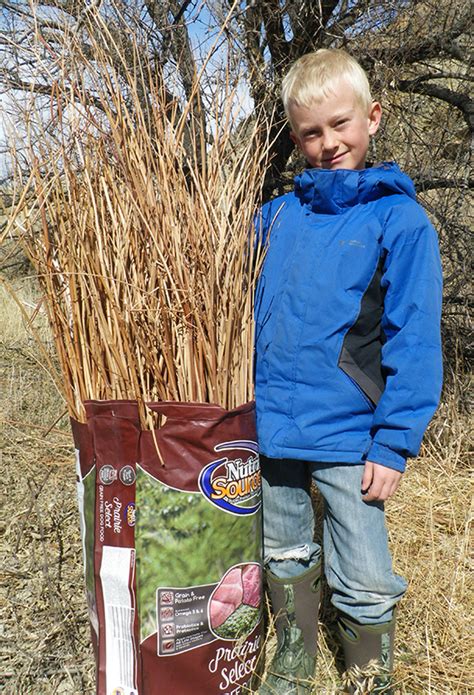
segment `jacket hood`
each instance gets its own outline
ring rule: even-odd
[[[362,204],[388,196],[396,194],[404,194],[416,200],[416,194],[414,185],[410,178],[400,170],[398,166],[392,161],[361,170],[337,169],[339,170],[307,169],[295,178],[295,193],[303,205],[308,205],[313,212],[335,214],[343,212],[348,208],[358,204]]]

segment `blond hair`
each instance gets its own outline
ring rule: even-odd
[[[303,56],[296,61],[283,79],[281,96],[286,114],[290,121],[289,109],[292,105],[305,107],[309,108],[312,104],[320,102],[328,97],[337,83],[341,80],[346,80],[353,88],[357,101],[363,108],[368,110],[372,103],[372,99],[369,82],[364,71],[357,61],[342,49],[321,49]]]

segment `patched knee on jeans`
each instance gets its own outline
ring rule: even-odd
[[[305,544],[296,547],[279,551],[278,549],[273,550],[265,556],[265,563],[272,561],[297,560],[301,560],[305,561],[310,559],[311,551],[309,545]]]

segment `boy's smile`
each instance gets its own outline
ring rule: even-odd
[[[381,108],[379,102],[373,102],[367,112],[357,100],[352,88],[346,80],[340,80],[323,101],[315,103],[309,107],[293,105],[289,108],[293,129],[291,133],[292,140],[300,149],[312,167],[327,169],[364,169],[370,137],[378,130],[381,116]]]

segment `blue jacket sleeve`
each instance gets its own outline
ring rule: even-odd
[[[436,233],[423,210],[417,203],[411,201],[406,205],[393,206],[385,220],[383,243],[385,258],[382,285],[385,294],[382,326],[386,339],[382,349],[382,369],[386,379],[385,389],[375,409],[371,434],[372,442],[367,454],[367,460],[401,471],[405,470],[406,458],[417,456],[424,432],[438,405],[442,382],[442,359],[440,329],[442,294],[442,273]]]

